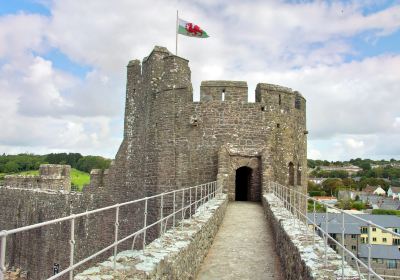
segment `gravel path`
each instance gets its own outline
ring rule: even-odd
[[[230,202],[222,224],[209,251],[207,256],[204,261],[197,277],[198,280],[249,279],[255,280],[260,279],[266,280],[271,279],[283,280],[281,269],[278,257],[274,248],[274,242],[272,234],[264,215],[261,203],[247,202]]]

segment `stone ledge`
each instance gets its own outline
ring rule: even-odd
[[[319,236],[315,234],[315,245],[313,245],[313,238],[307,230],[307,226],[299,220],[293,218],[294,216],[285,208],[280,200],[270,193],[264,195],[262,201],[267,218],[272,228],[275,238],[276,249],[280,257],[285,275],[285,279],[290,280],[320,280],[342,279],[342,274],[341,257],[332,249],[328,246],[327,256],[328,262],[328,267],[324,266],[324,240]],[[349,265],[345,261],[344,280],[355,280],[366,279],[359,276],[357,272]]]
[[[35,187],[36,188],[28,188],[16,187],[5,185],[0,185],[0,191],[16,191],[14,192],[18,191],[21,193],[40,193],[56,195],[61,195],[59,194],[66,195],[73,195],[80,196],[84,194],[81,192],[77,192],[61,190],[44,189]]]
[[[180,225],[173,229],[168,230],[163,236],[155,240],[146,247],[145,251],[141,250],[131,250],[120,252],[116,258],[116,271],[113,270],[113,256],[106,261],[86,270],[75,276],[75,280],[127,279],[194,279],[199,268],[210,247],[224,216],[228,202],[226,194],[221,194],[217,199],[207,202],[204,206],[200,207],[198,212],[190,219],[183,220],[183,231]]]

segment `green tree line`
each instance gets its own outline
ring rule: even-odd
[[[13,173],[25,171],[35,170],[39,169],[40,164],[67,164],[76,169],[85,172],[89,172],[93,169],[107,169],[112,160],[104,158],[100,156],[83,156],[79,153],[50,153],[52,154],[40,155],[28,154],[8,155],[4,154],[0,156],[0,173]]]

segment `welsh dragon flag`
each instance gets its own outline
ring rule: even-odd
[[[178,34],[180,34],[192,37],[203,38],[207,38],[209,37],[208,34],[197,25],[193,24],[195,23],[188,22],[179,18],[178,23]]]

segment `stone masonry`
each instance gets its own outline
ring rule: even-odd
[[[71,191],[71,179],[70,175],[71,167],[68,165],[42,164],[39,169],[39,175],[6,175],[4,185],[17,188],[29,188],[33,189],[54,190]]]
[[[247,102],[248,90],[247,83],[243,81],[202,81],[200,91],[200,102],[194,102],[189,61],[172,54],[164,47],[155,47],[143,61],[131,60],[127,67],[127,77],[123,141],[109,170],[91,172],[92,182],[80,195],[73,194],[53,195],[48,199],[49,194],[25,187],[23,191],[7,187],[0,188],[0,231],[109,205],[216,180],[223,185],[230,200],[240,200],[261,201],[261,194],[267,189],[269,181],[275,181],[306,193],[307,184],[306,161],[307,134],[306,125],[306,101],[300,93],[285,87],[263,83],[258,84],[256,90],[256,103]],[[7,249],[10,266],[20,267],[27,271],[29,279],[38,279],[51,276],[52,263],[61,262],[61,267],[68,267],[68,237],[63,246],[53,240],[65,233],[65,227],[61,226],[50,235],[45,230],[36,232],[37,243],[44,245],[36,248],[36,254],[48,257],[41,267],[29,265],[30,252],[13,244],[25,243],[25,235],[10,237]],[[96,217],[89,217],[85,220],[76,235],[81,245],[77,250],[77,260],[86,254],[99,250],[112,243],[115,212],[109,211]],[[142,227],[144,204],[120,208],[119,234],[121,239]],[[159,218],[159,201],[155,200],[148,204],[148,224]],[[157,237],[158,228],[149,228],[148,242]],[[172,210],[172,200],[165,200],[165,214]],[[239,190],[236,185],[239,180],[245,186]],[[121,250],[128,249],[129,244],[121,244]],[[95,238],[88,236],[96,231]],[[68,202],[72,196],[75,203]],[[28,214],[34,209],[34,214]],[[52,254],[52,249],[58,253]],[[23,217],[19,213],[26,213]]]
[[[171,229],[148,245],[145,250],[129,250],[119,253],[116,257],[116,270],[113,269],[114,257],[110,257],[109,259],[90,268],[75,276],[74,280],[110,279],[194,279],[198,270],[212,243],[225,214],[228,200],[226,194],[221,194],[216,198],[206,203],[199,208],[197,213],[193,215],[191,219],[183,220],[183,225],[178,225],[175,229]]]
[[[322,238],[308,229],[307,224],[298,219],[293,213],[286,209],[281,200],[271,193],[263,195],[262,201],[267,219],[271,226],[275,239],[275,246],[280,258],[285,279],[290,280],[334,280],[338,279],[349,280],[361,280],[366,279],[362,276],[360,277],[356,270],[351,267],[346,261],[343,262],[344,266],[342,271],[342,262],[341,258],[334,250],[327,246],[327,265],[325,265],[324,242]]]

